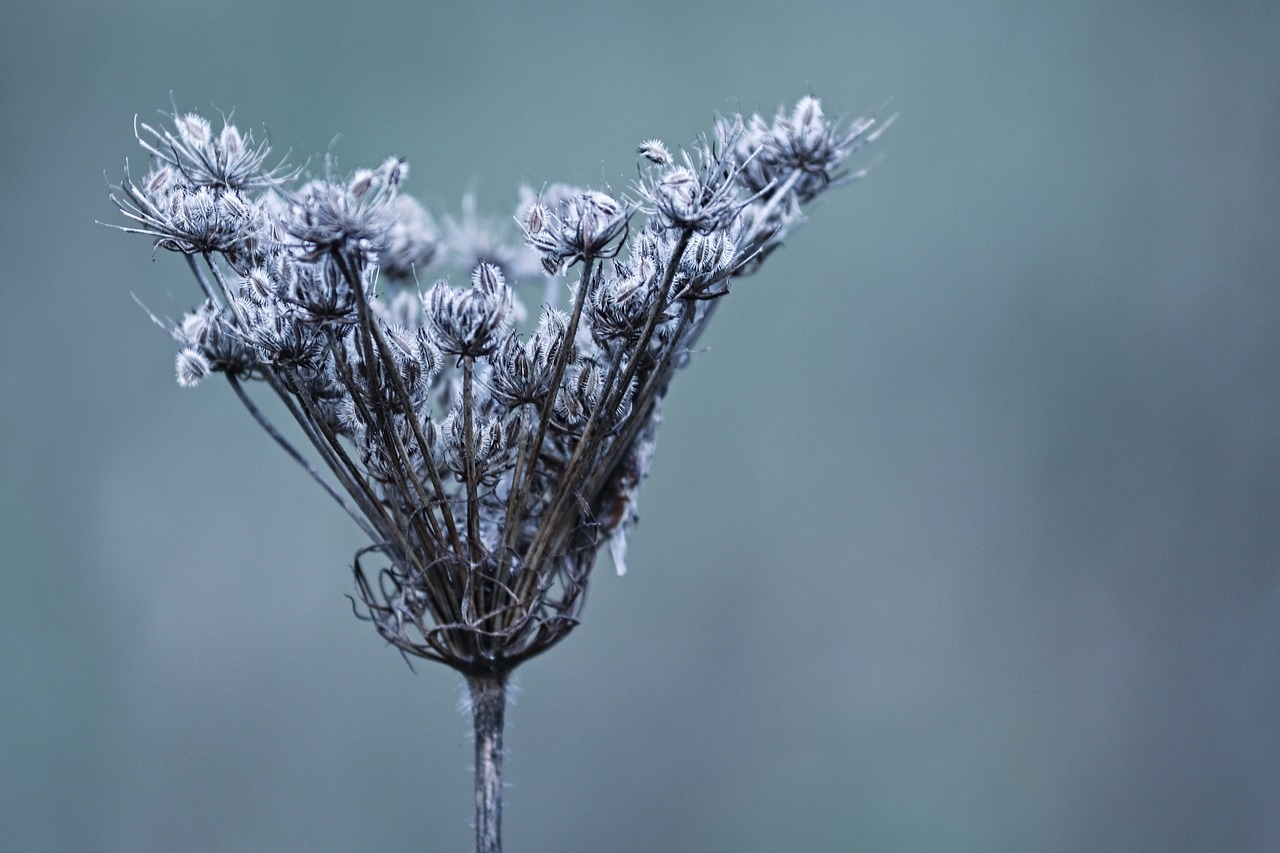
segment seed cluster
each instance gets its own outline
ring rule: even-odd
[[[667,386],[734,279],[753,270],[803,218],[803,206],[823,190],[861,175],[842,171],[847,156],[876,138],[888,123],[861,118],[848,125],[826,119],[816,98],[805,97],[789,112],[718,119],[714,132],[674,157],[658,139],[640,144],[644,166],[629,198],[556,184],[527,197],[516,216],[524,241],[510,241],[466,204],[461,220],[438,225],[424,207],[401,191],[409,169],[398,158],[340,178],[328,163],[323,177],[302,180],[302,170],[268,166],[269,147],[225,122],[219,133],[199,115],[172,116],[172,129],[139,125],[136,135],[153,162],[139,184],[126,173],[113,199],[130,222],[122,230],[151,236],[156,247],[185,255],[205,297],[203,303],[168,329],[178,343],[177,378],[186,387],[220,372],[266,430],[323,485],[372,539],[356,557],[357,612],[403,652],[449,664],[467,674],[501,673],[556,643],[577,624],[598,548],[608,541],[617,571],[624,572],[626,534],[636,520],[635,497],[649,467]],[[250,383],[264,385],[282,400],[310,448],[303,454],[267,419],[246,390]],[[535,321],[529,320],[517,290],[538,277],[554,286]],[[470,283],[417,285],[425,275],[459,266]]]

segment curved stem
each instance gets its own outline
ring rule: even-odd
[[[476,814],[475,821],[477,853],[501,853],[502,740],[505,704],[505,673],[498,673],[468,676],[475,733],[475,794]]]

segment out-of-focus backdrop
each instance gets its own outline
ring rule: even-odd
[[[407,156],[411,192],[445,215],[473,188],[482,214],[509,217],[521,181],[628,185],[642,138],[687,145],[718,110],[773,110],[813,92],[831,114],[900,113],[900,120],[860,161],[871,177],[822,199],[808,224],[722,305],[698,355],[674,387],[625,578],[601,561],[582,626],[556,650],[522,668],[509,724],[505,830],[511,851],[1263,851],[1280,849],[1280,56],[1280,6],[1265,2],[1079,3],[494,3],[52,2],[0,9],[0,402],[0,840],[22,851],[466,850],[470,843],[471,753],[458,676],[430,664],[412,671],[349,608],[349,561],[360,534],[246,416],[223,382],[183,391],[173,381],[174,345],[134,302],[173,317],[198,301],[181,259],[93,222],[121,220],[106,197],[127,159],[144,169],[131,124],[170,107],[228,112],[301,160],[332,149],[346,168]]]

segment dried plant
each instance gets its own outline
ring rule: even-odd
[[[555,645],[578,624],[597,551],[607,542],[619,575],[625,571],[626,536],[636,521],[636,494],[649,469],[667,386],[734,279],[754,271],[802,219],[804,206],[822,191],[862,176],[844,169],[846,158],[878,136],[889,122],[827,120],[816,98],[805,97],[788,114],[719,118],[712,133],[675,157],[656,139],[639,145],[644,166],[629,198],[557,184],[525,196],[516,218],[523,240],[477,218],[469,201],[460,220],[439,226],[423,206],[402,192],[408,166],[398,158],[342,177],[328,159],[320,178],[269,160],[269,146],[225,121],[219,131],[201,116],[172,114],[170,127],[134,126],[152,164],[138,184],[126,173],[112,199],[129,221],[121,230],[150,236],[155,247],[185,255],[205,300],[178,323],[161,323],[178,343],[177,380],[184,387],[221,372],[252,416],[338,503],[371,540],[354,558],[356,612],[404,654],[442,662],[463,673],[470,687],[476,736],[477,851],[499,851],[502,738],[506,680],[513,667]],[[306,454],[270,422],[246,390],[250,383],[264,385],[283,402],[309,449]],[[549,295],[535,323],[527,320],[516,287],[540,279]],[[416,284],[437,268],[470,274],[469,286]]]

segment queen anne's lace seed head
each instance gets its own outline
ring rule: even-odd
[[[569,317],[557,309],[547,309],[543,313],[539,327],[525,342],[514,332],[506,338],[492,361],[491,384],[494,397],[509,408],[542,402],[550,390],[555,368],[565,347]]]
[[[265,141],[255,144],[252,133],[242,133],[234,126],[224,121],[221,131],[215,134],[209,122],[198,114],[173,115],[174,131],[135,122],[135,134],[139,142],[158,162],[180,174],[184,183],[193,188],[205,187],[217,190],[250,190],[274,186],[296,177],[297,172],[286,167],[283,162],[271,169],[264,168],[271,148]]]
[[[841,176],[841,168],[850,155],[876,139],[892,121],[892,117],[882,123],[870,118],[858,118],[845,127],[825,119],[819,99],[808,96],[800,100],[789,114],[780,108],[771,124],[758,114],[751,117],[736,144],[739,157],[752,156],[744,168],[743,183],[754,192],[786,181],[794,173],[793,192],[800,203],[807,202]]]
[[[127,174],[119,186],[123,197],[112,196],[112,200],[135,225],[121,227],[126,231],[154,237],[156,248],[187,254],[214,253],[243,254],[242,246],[255,238],[260,223],[258,207],[236,190],[215,191],[206,186],[192,187],[174,179],[172,172],[161,170],[150,174],[142,186],[135,185]]]
[[[301,319],[299,310],[283,304],[278,304],[256,310],[246,305],[242,306],[248,325],[245,335],[247,342],[253,346],[257,352],[259,360],[277,369],[290,370],[314,370],[320,367],[319,359],[325,347],[325,341],[313,323]]]
[[[616,254],[616,242],[626,229],[630,213],[621,203],[605,193],[587,190],[561,191],[558,198],[538,199],[527,205],[522,223],[528,245],[542,257],[544,268],[549,274],[556,274],[566,266],[581,260],[610,257]]]
[[[592,334],[597,344],[609,350],[633,345],[639,339],[651,310],[656,284],[643,271],[638,271],[631,265],[617,264],[611,275],[592,291],[587,302],[586,309]]]
[[[610,245],[626,228],[627,214],[623,206],[607,194],[595,191],[585,191],[573,197],[563,207],[560,219],[561,229],[561,242],[569,257],[582,259],[607,256]]]
[[[728,117],[676,159],[658,139],[640,144],[646,167],[630,203],[600,191],[556,183],[523,193],[515,220],[525,239],[516,241],[509,222],[479,218],[468,195],[459,217],[436,219],[402,190],[408,169],[399,158],[339,178],[327,163],[324,176],[296,185],[296,173],[268,165],[269,146],[225,121],[219,130],[196,115],[174,115],[171,129],[138,126],[138,138],[152,161],[138,184],[126,173],[114,198],[127,220],[124,230],[148,235],[156,247],[188,255],[205,300],[176,325],[159,321],[177,342],[176,374],[184,387],[224,372],[264,426],[266,417],[249,402],[251,385],[280,394],[315,451],[311,472],[373,540],[355,562],[359,608],[385,638],[407,653],[442,661],[469,674],[500,674],[557,643],[578,623],[597,549],[607,540],[620,573],[625,568],[626,534],[636,520],[635,498],[652,456],[664,396],[675,371],[687,361],[718,297],[771,253],[814,195],[840,182],[846,159],[884,127],[865,120],[842,126],[827,119],[816,99],[806,98],[773,119]],[[514,288],[544,272],[547,292],[536,328],[527,329]],[[443,279],[423,293],[400,286],[428,272],[470,274],[470,287],[454,287]],[[283,434],[267,426],[296,459],[305,459]]]
[[[352,285],[336,260],[331,255],[321,255],[313,263],[296,265],[284,299],[299,309],[298,319],[320,325],[344,326],[354,324],[358,317],[358,305],[361,299],[368,299],[373,287],[373,268],[367,268],[360,278],[360,292]]]
[[[472,357],[487,355],[497,346],[512,306],[512,294],[497,266],[482,264],[477,266],[472,276],[472,288],[465,290],[454,289],[443,281],[437,282],[428,293],[425,300],[429,319],[433,326],[440,349],[449,354]]]
[[[644,203],[641,209],[655,217],[655,221],[669,228],[700,233],[709,233],[728,227],[743,205],[742,195],[736,182],[737,166],[732,153],[704,141],[697,150],[699,163],[695,169],[693,160],[686,154],[684,165],[667,165],[638,183],[637,189]]]
[[[493,487],[503,472],[510,443],[509,428],[501,418],[481,416],[473,412],[470,426],[471,437],[469,442],[467,435],[468,426],[465,411],[459,406],[449,413],[442,427],[445,442],[445,459],[459,482],[467,482],[469,477],[474,477],[477,484]]]
[[[291,200],[283,230],[296,239],[313,254],[340,253],[361,257],[373,256],[387,247],[395,217],[394,202],[401,178],[402,160],[390,159],[377,170],[357,170],[344,183],[330,179],[311,181]]]
[[[183,350],[191,350],[199,354],[203,360],[204,372],[197,375],[192,371],[187,371],[186,375],[198,381],[207,372],[221,372],[233,376],[249,375],[256,365],[256,356],[237,330],[234,318],[229,311],[214,304],[211,300],[207,300],[202,306],[184,316],[180,325],[170,331]],[[196,383],[183,380],[184,372],[179,364],[179,382],[187,387]]]

